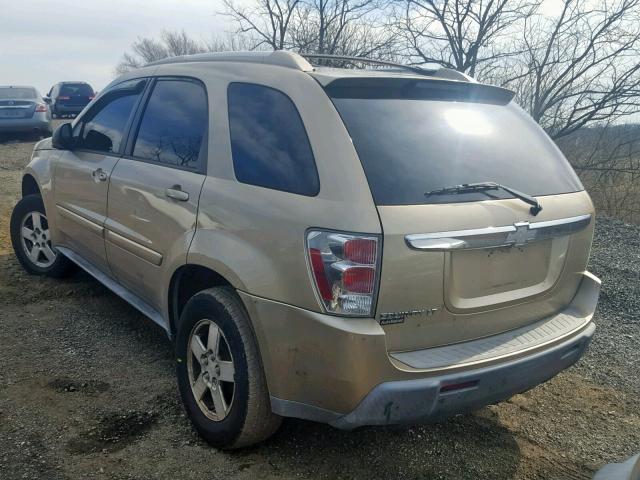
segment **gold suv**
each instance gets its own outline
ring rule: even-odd
[[[22,179],[22,196],[11,217],[12,240],[17,257],[28,272],[59,277],[78,265],[157,323],[175,343],[178,385],[186,410],[200,435],[217,447],[236,448],[264,440],[276,430],[283,416],[326,422],[339,428],[429,421],[497,402],[537,385],[578,361],[596,329],[592,321],[601,282],[586,270],[594,224],[594,206],[571,167],[543,130],[512,101],[513,93],[447,69],[426,70],[358,59],[368,69],[327,68],[328,59],[280,51],[197,55],[156,62],[113,81],[73,122],[59,126],[52,138],[38,143]]]

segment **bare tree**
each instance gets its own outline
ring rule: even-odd
[[[292,42],[299,51],[329,54],[358,54],[362,48],[361,41],[368,34],[373,33],[376,27],[376,15],[372,15],[380,8],[380,2],[376,0],[311,0],[301,3],[291,28],[292,32]],[[369,45],[365,50],[372,50],[371,45]]]
[[[289,49],[307,53],[318,53],[352,55],[378,55],[383,50],[389,50],[392,43],[392,37],[383,26],[384,10],[384,0],[255,0],[252,4],[239,6],[234,0],[225,0],[225,14],[231,17],[237,25],[237,33],[251,36],[257,40],[253,48],[269,47],[275,50]]]
[[[267,46],[275,50],[280,50],[290,47],[289,29],[292,19],[299,9],[300,0],[257,0],[251,5],[247,6],[237,3],[233,0],[224,0],[225,9],[224,14],[229,16],[237,23],[237,33],[248,34],[256,37],[257,41],[255,47]]]
[[[138,68],[148,63],[170,57],[208,52],[248,50],[255,42],[248,38],[241,36],[214,37],[210,42],[196,40],[192,38],[184,31],[162,31],[160,39],[146,38],[138,38],[133,44],[130,52],[125,53],[116,68],[116,74],[119,75],[133,69]]]
[[[640,124],[616,124],[609,121],[587,128],[583,128],[561,138],[557,142],[588,189],[591,196],[601,212],[633,222],[640,223]]]
[[[555,140],[590,125],[620,119],[640,111],[640,0],[601,0],[597,1],[563,0],[563,7],[560,14],[554,18],[539,16],[527,19],[523,39],[524,48],[519,65],[502,84],[517,91],[519,101]]]
[[[196,41],[189,37],[184,30],[180,31],[165,31],[161,33],[159,40],[148,38],[138,38],[133,44],[131,48],[131,53],[127,52],[123,55],[122,59],[116,68],[116,74],[121,74],[133,69],[138,68],[148,63],[173,56],[201,53],[207,50],[206,45]]]
[[[534,14],[542,2],[538,0],[405,0],[396,8],[394,27],[402,39],[405,54],[413,64],[436,63],[479,77],[488,76],[495,64],[519,53],[515,50],[513,39],[524,20]]]

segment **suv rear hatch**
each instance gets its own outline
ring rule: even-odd
[[[93,89],[88,84],[82,83],[75,84],[63,84],[61,87],[57,102],[61,105],[77,107],[84,107],[93,99],[94,95]]]
[[[486,337],[525,326],[564,309],[575,295],[587,263],[593,228],[593,207],[577,176],[549,136],[524,112],[511,101],[513,94],[505,89],[473,83],[399,76],[391,78],[341,78],[324,86],[345,123],[361,161],[378,210],[384,235],[382,265],[376,315],[385,330],[388,351],[411,351]],[[528,204],[503,188],[479,190],[460,188],[438,192],[443,188],[477,182],[496,182],[536,197],[543,209],[537,215]]]

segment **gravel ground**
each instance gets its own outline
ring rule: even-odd
[[[295,478],[520,479],[589,479],[603,464],[624,459],[640,449],[640,408],[637,400],[640,390],[638,340],[640,327],[640,228],[599,217],[590,268],[605,282],[596,318],[598,329],[590,351],[576,366],[543,385],[500,404],[435,425],[406,428],[364,428],[348,433],[310,422],[286,419],[280,431],[264,445],[239,452],[223,453],[205,445],[193,431],[180,406],[173,373],[172,348],[157,327],[82,272],[63,282],[27,276],[12,255],[8,233],[9,213],[19,194],[20,170],[28,161],[33,141],[8,142],[0,138],[0,479],[42,478],[49,479],[97,478],[130,479],[160,478],[291,479]]]
[[[640,227],[624,223],[613,218],[599,217],[596,224],[596,232],[590,260],[590,270],[602,280],[604,286],[600,298],[597,317],[598,331],[592,342],[590,355],[576,369],[587,378],[595,382],[622,389],[637,395],[640,394],[640,381],[638,377],[638,368],[640,364],[640,350],[638,342],[640,329]]]

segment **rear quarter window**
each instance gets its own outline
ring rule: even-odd
[[[239,182],[307,196],[316,196],[319,191],[319,180],[314,158],[304,125],[296,107],[290,98],[282,92],[272,88],[254,84],[242,83],[231,83],[228,88],[228,108],[231,145],[235,175]]]

